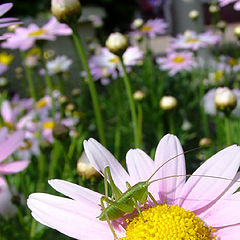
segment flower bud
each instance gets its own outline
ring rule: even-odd
[[[135,92],[133,96],[134,100],[138,101],[142,101],[146,96],[147,95],[143,92],[139,90]]]
[[[239,26],[235,27],[234,31],[234,35],[239,39],[240,39],[240,26],[238,25]]]
[[[119,56],[123,56],[121,55],[124,53],[128,46],[128,40],[126,36],[122,34],[117,32],[118,33],[114,33],[110,34],[110,35],[106,41],[106,46],[109,50],[111,52]]]
[[[64,95],[62,95],[58,97],[58,102],[61,104],[65,104],[68,100],[68,98]]]
[[[96,170],[91,164],[88,159],[86,154],[84,153],[86,152],[83,152],[77,163],[77,171],[79,175],[80,176],[84,177],[88,179],[90,178],[99,176],[99,174]]]
[[[218,13],[220,9],[217,5],[213,4],[211,6],[210,4],[209,11],[210,13],[214,14]]]
[[[200,138],[199,145],[201,147],[206,148],[211,146],[212,142],[213,141],[209,138],[202,138],[201,140]]]
[[[217,24],[217,27],[220,31],[224,32],[226,28],[227,25],[226,22],[221,20],[221,22],[220,20]]]
[[[144,22],[143,19],[139,18],[138,18],[134,19],[134,20],[132,24],[132,28],[134,29],[138,29],[142,26]]]
[[[176,108],[178,103],[177,104],[177,99],[175,97],[171,96],[164,96],[160,101],[160,107],[164,110],[172,110]]]
[[[199,18],[199,11],[195,10],[191,10],[189,13],[189,18],[195,21],[196,20]]]
[[[69,128],[66,126],[60,123],[56,123],[53,129],[53,135],[56,139],[60,140],[64,140],[65,138],[69,136]]]
[[[73,97],[79,96],[79,95],[81,91],[82,90],[78,88],[74,88],[71,93]]]
[[[237,103],[237,98],[236,96],[229,88],[225,87],[219,87],[216,91],[214,100],[215,102],[216,109],[217,109],[226,113],[229,113],[236,107]]]
[[[52,0],[51,3],[51,8],[52,14],[56,17],[59,22],[68,24],[72,23],[76,23],[81,15],[81,11],[82,9],[79,0]]]

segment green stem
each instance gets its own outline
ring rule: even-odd
[[[56,115],[55,102],[53,95],[53,85],[52,80],[49,74],[47,69],[45,60],[43,56],[42,55],[43,68],[44,66],[45,73],[45,77],[46,83],[49,93],[51,100],[51,112],[52,118],[55,124],[56,119]]]
[[[103,122],[100,109],[97,95],[97,91],[91,74],[85,52],[84,51],[82,43],[77,30],[76,26],[71,26],[71,27],[73,31],[73,39],[77,49],[79,55],[82,61],[82,63],[87,75],[88,81],[89,90],[91,95],[93,105],[96,119],[97,125],[98,133],[100,140],[100,142],[104,145],[106,145],[105,135],[104,133]]]
[[[140,102],[138,105],[138,130],[139,144],[141,148],[142,145],[142,129],[143,115],[142,106]]]
[[[169,121],[169,130],[171,134],[175,134],[175,130],[174,115],[172,111],[171,112],[170,111],[168,115]]]
[[[127,92],[130,108],[133,125],[133,129],[134,137],[135,147],[140,147],[138,132],[138,125],[137,120],[136,109],[134,101],[132,92],[130,83],[126,69],[126,68],[123,62],[123,60],[121,57],[121,64],[124,75],[124,82]]]
[[[28,83],[30,95],[32,98],[34,102],[34,106],[35,105],[37,98],[36,99],[36,94],[34,86],[33,78],[32,77],[32,73],[30,67],[28,67],[25,63],[25,61],[26,57],[24,52],[22,51],[20,51],[21,56],[22,58],[24,69]]]
[[[229,116],[225,116],[225,130],[226,138],[226,142],[228,146],[232,144],[232,141],[230,127],[230,118]]]

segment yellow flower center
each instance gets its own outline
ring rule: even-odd
[[[54,122],[52,121],[46,121],[48,122],[44,122],[42,126],[44,130],[45,129],[53,129],[54,127]]]
[[[20,146],[20,150],[22,151],[30,149],[32,146],[32,142],[31,142],[27,140],[25,142],[24,140],[24,145],[22,146]]]
[[[231,58],[230,60],[229,58],[228,64],[233,67],[234,66],[238,64],[238,63],[237,59]]]
[[[110,59],[109,61],[112,63],[116,63],[120,62],[120,59],[117,55],[116,57]]]
[[[213,79],[217,82],[220,82],[222,79],[223,75],[223,71],[221,70],[217,70],[215,74],[215,78]]]
[[[40,109],[46,106],[47,104],[46,100],[44,99],[40,99],[36,104],[36,108],[39,109]]]
[[[13,58],[13,55],[11,54],[8,55],[6,52],[2,52],[1,54],[0,52],[0,63],[4,65],[8,65],[12,62]]]
[[[126,236],[118,240],[184,240],[215,240],[217,236],[216,235],[216,230],[211,227],[206,226],[204,222],[197,217],[194,213],[186,210],[177,206],[169,206],[166,204],[162,204],[155,207],[147,209],[142,211],[143,217],[137,216],[131,221],[128,220],[128,225],[126,229]]]
[[[39,30],[32,32],[27,35],[30,37],[34,37],[42,35],[46,33],[48,31],[45,29],[39,29]]]
[[[178,56],[174,58],[173,61],[175,63],[180,63],[184,62],[185,58],[184,60],[184,57],[180,56]]]
[[[146,32],[148,32],[152,30],[152,26],[148,25],[145,25],[141,27],[140,30]]]
[[[31,50],[27,52],[26,56],[28,57],[35,56],[40,56],[41,54],[41,49],[39,48],[32,48]]]
[[[188,38],[186,41],[186,43],[195,43],[199,41],[199,38]]]

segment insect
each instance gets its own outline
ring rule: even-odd
[[[142,204],[146,203],[148,196],[152,200],[155,205],[158,205],[157,201],[154,198],[150,192],[148,192],[148,187],[154,182],[165,179],[169,178],[187,176],[205,177],[222,179],[227,180],[233,181],[233,179],[224,178],[215,176],[199,175],[194,174],[194,175],[189,174],[173,176],[169,176],[157,179],[151,180],[156,173],[166,164],[180,155],[185,153],[184,152],[168,160],[156,169],[150,177],[145,181],[139,182],[132,186],[126,181],[127,191],[123,192],[116,186],[112,178],[109,166],[104,169],[104,178],[105,192],[105,196],[101,197],[101,204],[102,212],[97,218],[102,221],[107,221],[108,224],[114,236],[114,239],[117,239],[117,236],[110,221],[121,217],[126,213],[131,213],[136,209],[139,215],[144,219],[138,204]],[[108,179],[112,192],[112,196],[110,199],[108,196]],[[196,148],[185,152],[186,153],[200,148]]]
[[[168,160],[163,164],[157,168],[149,178],[145,181],[139,182],[132,186],[126,181],[127,190],[123,193],[115,184],[112,178],[110,170],[108,166],[104,169],[104,177],[105,195],[101,199],[101,204],[102,212],[97,218],[102,221],[107,221],[110,228],[114,236],[114,239],[118,239],[110,221],[118,218],[123,216],[125,213],[129,213],[133,212],[135,208],[140,216],[143,218],[143,216],[139,207],[139,204],[144,204],[149,196],[155,205],[158,204],[152,195],[148,190],[149,185],[156,181],[161,179],[152,180],[151,182],[152,177],[157,173],[159,169],[172,160],[181,155],[185,152],[179,154]],[[108,179],[112,192],[112,197],[113,198],[109,199],[108,194],[108,183],[107,179]],[[195,150],[197,148],[187,151],[188,152]],[[104,202],[108,205],[105,207]]]

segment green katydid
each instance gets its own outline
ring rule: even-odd
[[[157,202],[148,190],[149,185],[150,185],[154,182],[165,179],[169,178],[186,176],[207,177],[233,181],[233,179],[224,178],[222,177],[202,175],[193,175],[189,174],[181,175],[169,176],[157,179],[151,181],[152,177],[166,164],[177,157],[185,153],[195,150],[200,148],[196,148],[191,150],[190,150],[177,155],[174,157],[169,159],[155,170],[151,176],[145,181],[139,182],[132,186],[126,181],[127,190],[123,194],[121,191],[115,184],[112,178],[110,170],[108,166],[104,169],[104,173],[105,195],[101,199],[101,204],[102,212],[97,218],[102,221],[107,221],[108,224],[114,236],[114,239],[117,239],[117,236],[110,221],[122,217],[126,213],[130,213],[134,211],[135,207],[140,216],[143,218],[141,211],[138,204],[144,204],[149,196],[156,206]],[[112,197],[110,200],[108,197],[108,185],[107,178],[112,190]],[[105,208],[104,202],[108,205]]]
[[[140,216],[143,217],[140,209],[138,204],[144,204],[149,196],[154,203],[154,204],[158,204],[152,195],[148,190],[149,185],[159,179],[151,181],[152,177],[157,173],[159,169],[172,160],[181,155],[185,152],[177,155],[172,158],[168,159],[165,163],[158,167],[150,177],[145,181],[139,182],[132,186],[126,181],[127,190],[123,194],[121,191],[115,184],[112,178],[110,170],[108,166],[104,169],[104,174],[105,196],[101,197],[101,201],[102,213],[97,217],[102,221],[107,221],[110,228],[114,236],[114,239],[118,239],[117,238],[116,234],[109,220],[113,220],[123,216],[126,213],[130,213],[134,211],[134,208],[136,208]],[[108,197],[108,185],[107,178],[111,187],[112,193],[112,197],[110,200]],[[197,148],[187,151],[188,152],[195,150]],[[105,207],[104,202],[108,205]]]

